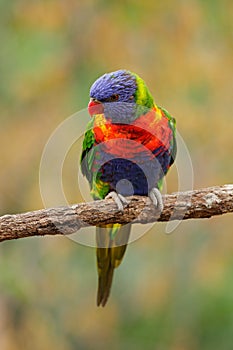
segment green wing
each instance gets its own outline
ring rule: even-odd
[[[169,125],[171,129],[173,134],[173,138],[172,138],[170,146],[171,158],[170,162],[169,167],[173,164],[176,156],[177,151],[176,134],[176,121],[174,117],[172,117],[166,109],[162,107],[159,107],[165,115],[169,122]]]
[[[176,134],[176,122],[175,118],[171,116],[167,110],[162,107],[158,106],[158,107],[164,114],[168,120],[170,129],[172,130],[172,134],[173,136],[170,142],[170,145],[169,150],[171,154],[171,157],[170,162],[168,165],[167,170],[164,175],[166,175],[167,172],[171,166],[174,162],[176,155],[177,151]],[[163,178],[162,178],[158,181],[157,185],[159,190],[161,191],[163,186]]]
[[[86,177],[90,184],[91,186],[93,178],[93,173],[92,168],[95,156],[95,148],[93,147],[95,142],[94,134],[93,129],[94,120],[91,120],[87,125],[87,130],[84,136],[84,138],[82,148],[82,152],[80,162],[82,174]]]
[[[99,157],[98,152],[99,152],[98,147],[95,147],[95,139],[93,130],[94,120],[93,118],[87,125],[87,130],[85,134],[83,144],[81,157],[80,161],[82,174],[86,177],[90,185],[91,189],[91,194],[94,199],[103,199],[108,193],[110,188],[108,183],[104,183],[100,178],[101,176],[101,172],[98,172],[94,165],[96,159]]]

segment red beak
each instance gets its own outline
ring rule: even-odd
[[[88,111],[91,116],[92,116],[96,114],[102,114],[104,112],[104,108],[101,102],[100,102],[96,100],[91,99],[88,105]]]

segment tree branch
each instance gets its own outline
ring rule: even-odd
[[[130,203],[123,212],[119,212],[114,201],[110,199],[78,204],[67,207],[61,207],[41,210],[20,214],[0,216],[0,242],[2,241],[26,237],[61,234],[71,234],[83,227],[93,225],[93,226],[119,222],[123,224],[131,222],[144,224],[159,221],[181,220],[203,218],[209,218],[212,216],[233,212],[233,185],[225,185],[206,188],[198,190],[175,193],[163,196],[164,204],[164,209],[160,216],[147,197],[137,196],[129,197]]]

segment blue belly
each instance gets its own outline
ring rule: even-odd
[[[167,151],[157,156],[152,159],[144,159],[143,154],[142,154],[136,159],[131,160],[122,158],[118,158],[108,159],[109,156],[106,154],[102,154],[101,158],[101,163],[102,165],[99,170],[101,174],[100,179],[110,185],[110,190],[120,193],[125,196],[133,195],[148,195],[149,191],[154,187],[158,187],[158,181],[163,178],[166,173],[168,169],[171,157],[170,152]]]

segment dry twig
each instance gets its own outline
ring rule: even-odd
[[[118,211],[116,206],[112,199],[77,204],[67,207],[62,207],[47,209],[12,215],[5,215],[0,218],[0,241],[2,241],[26,237],[74,233],[82,227],[91,225],[95,226],[97,225],[117,222],[122,224],[132,222],[145,224],[157,221],[181,220],[203,218],[209,218],[212,216],[233,212],[233,185],[226,185],[212,187],[191,191],[181,192],[163,196],[164,204],[164,209],[160,216],[147,197],[135,196],[129,197],[130,203],[125,209],[123,213]]]

